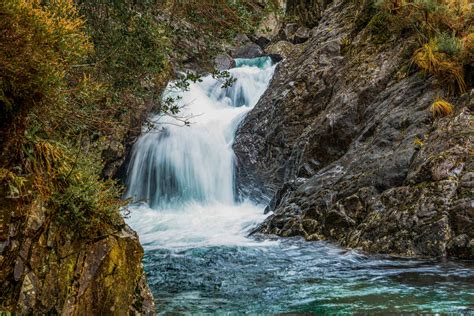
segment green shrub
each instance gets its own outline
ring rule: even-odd
[[[126,204],[120,198],[122,192],[114,181],[110,180],[105,181],[99,178],[100,170],[97,170],[97,166],[101,166],[100,162],[94,161],[85,157],[81,157],[74,169],[70,171],[65,180],[66,184],[63,188],[58,188],[52,195],[49,201],[50,206],[57,214],[56,218],[60,224],[68,226],[70,231],[72,231],[84,238],[92,238],[110,233],[119,228],[123,224],[118,209]]]
[[[438,52],[447,54],[451,56],[455,56],[460,54],[462,50],[462,44],[460,39],[453,35],[449,35],[445,33],[443,33],[435,38],[437,49]]]

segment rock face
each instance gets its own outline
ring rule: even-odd
[[[0,309],[12,311],[19,315],[37,315],[52,314],[75,315],[154,315],[153,297],[147,285],[141,261],[144,252],[136,234],[124,223],[113,233],[91,240],[85,240],[72,235],[68,229],[54,221],[54,217],[39,203],[33,203],[27,214],[11,212],[19,207],[7,199],[0,199],[0,212],[2,216],[0,243],[0,278],[1,282]]]
[[[474,208],[472,195],[474,175],[471,146],[473,142],[472,115],[474,92],[452,101],[457,107],[454,115],[434,120],[429,109],[435,97],[443,94],[433,80],[401,71],[405,51],[412,43],[412,39],[406,38],[403,45],[396,43],[381,45],[370,45],[370,34],[363,31],[357,33],[353,17],[354,7],[346,2],[337,1],[328,8],[307,42],[296,46],[278,68],[268,90],[239,127],[234,145],[238,163],[237,181],[240,194],[269,204],[267,210],[275,212],[258,228],[259,232],[284,236],[303,236],[309,240],[330,240],[347,247],[358,248],[373,252],[410,256],[454,256],[462,258],[474,258]]]
[[[294,50],[300,48],[300,46],[293,45],[293,44],[287,41],[279,41],[273,44],[272,44],[266,48],[266,53],[273,55],[280,56],[285,59],[292,55]]]

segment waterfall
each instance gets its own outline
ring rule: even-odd
[[[164,98],[174,98],[181,108],[180,117],[188,118],[191,126],[184,126],[180,118],[158,115],[151,119],[155,128],[145,131],[134,146],[128,172],[126,196],[134,202],[130,223],[140,234],[144,240],[155,246],[193,246],[196,242],[213,244],[236,239],[242,241],[244,236],[243,232],[251,223],[262,220],[260,208],[249,202],[238,204],[234,196],[234,155],[232,148],[235,131],[242,118],[257,102],[266,89],[273,74],[275,67],[267,56],[253,59],[236,59],[236,67],[228,71],[236,80],[232,86],[223,89],[221,81],[210,76],[205,77],[199,82],[191,83],[187,91],[177,91],[173,82],[169,85],[164,94]],[[215,239],[219,232],[228,234]]]

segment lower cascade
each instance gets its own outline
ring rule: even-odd
[[[276,68],[268,56],[254,59],[236,59],[236,67],[228,71],[237,80],[231,87],[223,87],[222,81],[211,76],[204,77],[200,82],[191,83],[187,91],[178,91],[170,84],[164,96],[174,98],[182,109],[178,117],[156,116],[152,118],[153,128],[145,131],[134,147],[128,172],[126,196],[132,200],[128,222],[138,232],[145,251],[144,263],[150,285],[154,293],[159,313],[274,313],[295,312],[299,313],[370,312],[464,312],[473,304],[472,285],[474,274],[472,268],[461,263],[409,259],[395,259],[383,256],[367,256],[356,251],[342,249],[325,242],[306,242],[300,239],[248,238],[249,231],[265,219],[262,206],[249,201],[237,201],[234,185],[234,156],[232,145],[237,126],[264,93]],[[190,126],[183,126],[183,118],[190,120]]]

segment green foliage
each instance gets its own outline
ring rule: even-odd
[[[191,72],[187,72],[185,76],[183,76],[175,81],[174,84],[174,88],[178,90],[184,91],[188,91],[190,86],[190,83],[202,82],[201,76],[197,74]]]
[[[247,0],[219,0],[210,2],[206,1],[191,1],[167,0],[168,4],[171,9],[170,10],[175,16],[188,19],[193,25],[197,32],[209,35],[214,38],[227,38],[232,39],[237,33],[253,33],[261,15],[257,9],[255,1]]]
[[[387,29],[386,25],[391,23],[392,16],[383,11],[380,12],[376,13],[368,23],[367,26],[368,30],[374,35],[374,42],[378,44],[382,44],[388,41],[392,37],[397,34],[401,31],[395,29],[391,30]]]
[[[70,169],[65,179],[66,185],[54,191],[49,201],[51,207],[57,211],[58,215],[57,219],[61,224],[66,225],[74,232],[85,238],[89,238],[106,234],[111,233],[113,229],[117,229],[122,223],[118,209],[126,204],[120,200],[121,191],[115,182],[111,180],[101,180],[99,177],[101,163],[85,157],[78,160],[73,169]]]
[[[219,80],[222,84],[221,88],[224,89],[231,87],[237,80],[237,78],[233,77],[229,71],[220,71],[216,69],[212,72],[212,77],[215,79]]]
[[[104,164],[102,156],[108,146],[122,142],[134,126],[140,131],[143,111],[153,104],[164,114],[178,116],[180,109],[173,98],[158,102],[160,92],[171,76],[170,53],[171,41],[180,30],[171,30],[172,23],[162,17],[163,10],[174,1],[96,0],[5,0],[0,2],[0,122],[0,184],[9,197],[25,206],[38,202],[44,203],[60,223],[84,238],[93,238],[119,228],[123,223],[118,210],[125,204],[121,199],[121,187],[115,182],[101,178]],[[182,2],[173,13],[178,17],[191,22],[192,29],[196,29],[193,39],[205,34],[206,41],[212,44],[237,33],[250,31],[260,17],[254,7],[254,1],[220,1],[205,4]],[[200,76],[189,74],[177,84],[183,89],[189,88],[189,82],[201,81]],[[234,82],[229,73],[215,73],[216,78],[221,79],[225,88]]]
[[[113,1],[104,0],[92,1],[86,1],[80,0],[81,12],[87,20],[87,31],[93,41],[96,53],[89,58],[89,63],[99,75],[115,89],[122,91],[127,90],[139,91],[145,88],[142,83],[147,80],[153,81],[157,75],[165,71],[168,66],[166,55],[168,49],[169,41],[166,37],[164,27],[156,20],[157,9],[155,1],[141,1],[137,3],[131,0]]]
[[[463,49],[461,40],[455,36],[444,33],[435,38],[437,49],[438,52],[447,54],[451,56],[455,56],[460,54],[462,50]]]
[[[82,31],[83,21],[78,15],[72,0],[59,0],[45,4],[38,0],[5,0],[0,2],[0,117],[3,123],[7,123],[11,113],[40,104],[46,100],[52,101],[61,97],[61,91],[64,87],[64,77],[69,66],[85,57],[91,49],[88,38]]]
[[[353,0],[359,9],[355,16],[354,20],[355,26],[355,32],[359,32],[366,28],[368,24],[371,20],[379,11],[374,0]]]
[[[2,150],[0,157],[0,184],[6,188],[10,198],[20,201],[22,206],[39,201],[46,203],[57,219],[64,219],[71,229],[92,238],[98,234],[107,232],[106,227],[111,229],[120,222],[118,209],[123,203],[120,199],[119,187],[114,183],[100,179],[101,167],[99,147],[88,149],[88,155],[82,155],[82,140],[92,138],[95,132],[112,133],[110,127],[114,126],[111,85],[102,83],[107,80],[83,65],[95,53],[84,28],[84,22],[72,0],[41,1],[37,0],[8,0],[0,2],[0,109],[0,143]],[[20,122],[23,128],[16,128]]]
[[[286,4],[286,11],[287,19],[307,26],[312,27],[316,25],[320,17],[321,13],[324,9],[324,1],[318,0],[289,0]]]

